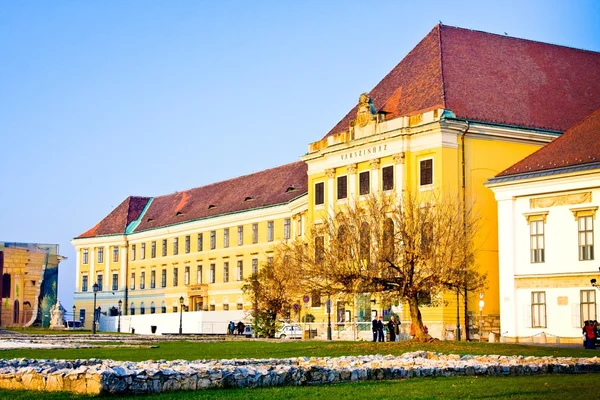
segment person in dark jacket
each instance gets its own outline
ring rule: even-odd
[[[378,321],[377,317],[373,317],[375,318],[372,321],[372,326],[373,342],[375,342],[377,341],[378,333]]]
[[[377,322],[377,327],[378,341],[380,342],[384,342],[384,330],[383,317],[381,316],[379,316],[379,318]]]
[[[395,342],[396,340],[397,328],[397,324],[395,320],[394,316],[391,316],[389,322],[388,320],[387,326],[389,333],[389,341],[391,342]]]

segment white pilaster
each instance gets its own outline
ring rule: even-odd
[[[81,259],[81,249],[77,247],[76,252],[76,257],[75,259],[76,273],[75,292],[80,292],[81,290],[81,269],[80,265]]]
[[[123,246],[122,257],[120,258],[121,264],[119,278],[119,290],[124,291],[126,287],[127,275],[128,252],[127,241],[124,247]]]
[[[356,174],[357,164],[355,163],[353,164],[349,164],[347,168],[348,170],[348,174],[349,198],[355,200],[356,200],[357,191],[356,190]]]
[[[501,331],[501,335],[512,337],[519,336],[519,330],[524,327],[519,327],[519,321],[524,319],[519,314],[516,296],[515,279],[515,266],[516,266],[514,237],[516,237],[515,214],[515,200],[511,198],[507,199],[498,200],[498,211],[499,275]]]
[[[327,197],[326,201],[329,218],[333,217],[335,200],[334,199],[334,186],[335,170],[336,169],[332,168],[325,171],[327,178]]]
[[[106,291],[112,289],[112,283],[110,271],[110,267],[112,260],[112,246],[108,246],[106,247],[105,248],[105,257],[104,261],[105,261],[104,267],[103,278],[103,290]]]
[[[380,184],[379,180],[380,163],[380,159],[378,158],[370,161],[369,163],[371,170],[371,192],[373,193],[377,193],[379,192]]]
[[[404,190],[404,181],[405,183],[404,174],[404,170],[405,152],[400,153],[395,155],[394,154],[393,159],[396,165],[395,172],[395,180],[394,187],[397,193],[397,194],[401,196]]]

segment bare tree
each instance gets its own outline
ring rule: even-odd
[[[298,274],[294,271],[294,265],[289,262],[288,249],[284,246],[273,246],[273,256],[258,271],[245,280],[242,290],[250,295],[253,305],[253,310],[252,314],[255,321],[255,331],[262,336],[273,337],[275,333],[277,319],[283,314],[285,310],[290,308],[298,297],[300,281]]]
[[[291,263],[301,276],[304,286],[317,287],[332,295],[336,293],[379,293],[387,297],[391,296],[407,302],[415,329],[416,339],[423,339],[425,334],[419,307],[420,299],[441,294],[444,289],[468,287],[470,291],[480,288],[485,284],[485,276],[480,274],[475,265],[475,251],[473,240],[478,230],[479,219],[474,216],[472,207],[465,207],[457,198],[432,195],[413,195],[408,193],[401,197],[391,194],[371,195],[363,201],[349,204],[337,209],[335,215],[324,216],[321,223],[315,225],[302,243],[298,241],[282,244]]]

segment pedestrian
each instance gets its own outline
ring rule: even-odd
[[[387,324],[388,329],[389,333],[389,341],[391,342],[395,342],[396,340],[397,326],[394,316],[391,316],[390,319]]]
[[[373,342],[375,342],[377,341],[378,333],[378,328],[377,330],[378,322],[376,315],[372,321],[372,326]]]
[[[585,326],[583,328],[583,333],[585,334],[586,342],[586,349],[595,349],[596,347],[596,328],[597,324],[595,321],[589,320],[585,322]]]
[[[235,330],[235,325],[233,321],[229,321],[228,328],[228,334],[233,335]]]
[[[398,321],[396,323],[396,341],[400,341],[400,329],[401,321],[399,317],[398,316]]]
[[[243,335],[244,331],[245,325],[242,321],[239,321],[237,325],[238,335]]]
[[[384,342],[384,331],[383,316],[379,316],[379,320],[377,321],[377,325],[378,341],[380,342]]]

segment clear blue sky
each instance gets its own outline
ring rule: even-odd
[[[306,152],[308,143],[321,139],[357,101],[360,93],[368,91],[407,54],[440,20],[445,24],[596,51],[600,51],[600,1],[382,1],[24,1],[0,0],[0,241],[57,243],[68,260],[60,264],[58,297],[68,310],[73,301],[75,256],[70,240],[95,225],[129,195],[156,196],[199,186],[295,161]]]

